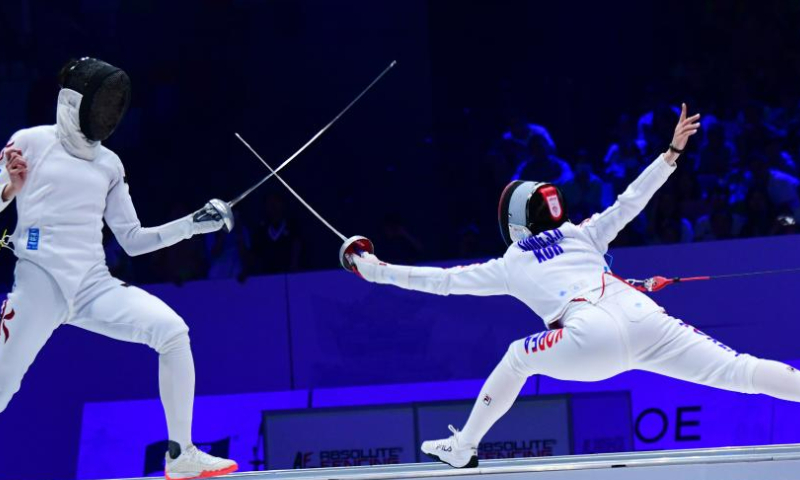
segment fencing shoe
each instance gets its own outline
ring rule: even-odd
[[[167,480],[188,480],[214,477],[231,473],[236,471],[238,467],[237,463],[231,460],[215,457],[204,452],[191,445],[181,452],[179,446],[176,452],[174,447],[178,444],[174,442],[170,442],[170,451],[166,455],[165,476]],[[178,453],[177,458],[172,458],[174,453]]]
[[[473,446],[462,445],[459,438],[460,432],[451,425],[447,428],[454,434],[446,439],[427,441],[423,442],[421,448],[422,452],[432,458],[448,464],[456,468],[474,468],[478,466],[477,448]]]

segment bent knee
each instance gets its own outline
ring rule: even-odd
[[[510,344],[502,360],[510,368],[517,374],[521,376],[528,377],[536,373],[533,368],[527,364],[524,357],[530,350],[531,337],[515,341]]]
[[[175,314],[167,315],[160,318],[152,324],[149,346],[161,354],[165,353],[181,345],[189,343],[189,328],[181,317]]]

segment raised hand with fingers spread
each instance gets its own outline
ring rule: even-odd
[[[667,151],[664,155],[666,161],[670,164],[674,164],[680,154],[683,153],[688,142],[689,137],[696,134],[701,125],[699,122],[700,114],[696,114],[687,118],[687,105],[682,102],[680,117],[675,129],[675,133]]]

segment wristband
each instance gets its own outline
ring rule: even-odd
[[[669,150],[678,154],[680,154],[684,153],[685,149],[679,149],[672,144],[670,144],[668,148]]]

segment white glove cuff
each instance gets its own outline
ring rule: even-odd
[[[173,245],[183,240],[190,239],[193,235],[193,225],[192,214],[158,227],[159,238],[160,237],[165,247]]]

